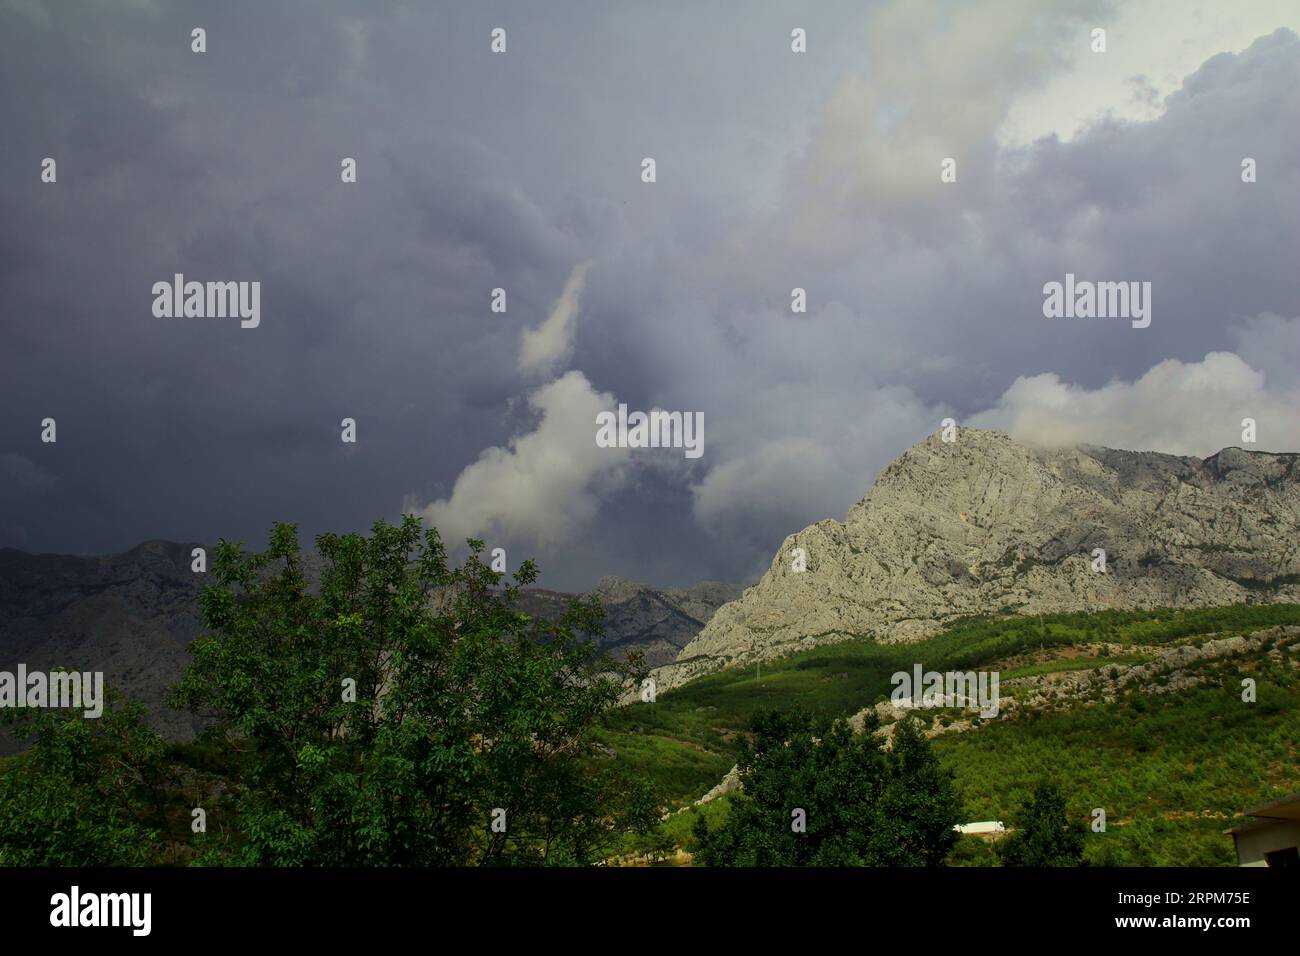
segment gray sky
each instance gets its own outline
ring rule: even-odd
[[[273,520],[299,521],[304,534],[355,530],[414,509],[457,540],[473,533],[507,549],[510,567],[533,555],[550,587],[585,588],[606,572],[664,585],[756,577],[786,535],[821,517],[841,517],[887,463],[950,416],[1045,444],[1079,440],[1203,456],[1240,440],[1241,418],[1257,418],[1261,450],[1300,450],[1300,15],[1291,3],[753,3],[56,3],[0,1],[0,546],[86,553],[119,551],[149,537],[262,544]],[[704,453],[596,448],[594,412],[618,405],[704,413]],[[180,271],[189,279],[261,282],[261,326],[242,330],[237,319],[156,319],[151,286]],[[1152,323],[1043,317],[1043,284],[1065,278],[1152,283]],[[340,182],[341,158],[357,158],[358,182]],[[791,313],[791,288],[807,289],[807,313]],[[191,28],[207,29],[207,53],[191,52]],[[340,442],[342,418],[357,420],[357,443]],[[507,29],[506,53],[489,50],[492,28]],[[957,159],[957,182],[939,181],[943,158]],[[807,54],[790,51],[793,28],[807,30]],[[58,443],[41,442],[43,418],[56,419]],[[489,309],[495,287],[507,289],[508,312]],[[41,182],[43,158],[57,160],[57,183]],[[657,182],[641,182],[642,158],[656,159]],[[1242,183],[1242,158],[1256,160],[1258,182]],[[1093,28],[1107,29],[1107,52],[1091,51]]]

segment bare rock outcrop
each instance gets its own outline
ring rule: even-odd
[[[866,497],[850,509],[843,522],[825,519],[787,537],[760,582],[720,609],[671,664],[655,671],[660,692],[724,667],[745,665],[826,643],[858,637],[904,642],[929,636],[957,617],[1003,610],[1044,613],[1113,608],[1223,605],[1253,600],[1300,601],[1300,456],[1226,449],[1206,459],[1084,446],[1062,449],[1029,448],[998,432],[963,428],[953,443],[931,435],[884,469]],[[1106,551],[1106,573],[1093,572],[1094,548]],[[802,549],[807,569],[800,571],[797,549]]]

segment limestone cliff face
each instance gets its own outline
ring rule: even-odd
[[[1027,448],[998,432],[962,428],[953,444],[932,436],[910,449],[882,472],[867,496],[840,522],[825,519],[788,537],[760,582],[719,610],[672,664],[655,672],[662,690],[720,668],[773,658],[817,644],[863,636],[885,641],[913,640],[931,634],[956,617],[1005,609],[1028,613],[1097,609],[1226,604],[1254,600],[1300,601],[1300,456],[1226,449],[1206,459],[1088,447],[1048,450]],[[1106,573],[1092,571],[1095,548],[1106,550]],[[806,572],[794,571],[797,548],[806,552]]]

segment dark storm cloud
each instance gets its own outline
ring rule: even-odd
[[[1069,143],[1046,140],[1011,155],[997,150],[992,123],[971,126],[958,189],[911,195],[909,182],[870,181],[842,196],[817,169],[863,169],[862,156],[835,152],[871,138],[877,117],[827,112],[850,75],[895,77],[917,59],[914,111],[941,94],[961,105],[961,78],[924,87],[929,53],[871,48],[860,3],[819,4],[814,14],[721,5],[245,3],[0,5],[0,451],[0,545],[85,552],[121,550],[146,537],[261,542],[272,520],[299,520],[305,533],[359,529],[413,501],[445,500],[481,451],[529,433],[540,417],[524,398],[540,383],[517,368],[520,331],[540,325],[577,263],[592,259],[568,368],[631,407],[704,411],[706,458],[647,458],[606,485],[589,526],[543,549],[512,539],[511,563],[535,553],[551,586],[585,586],[605,572],[670,584],[753,573],[787,532],[844,509],[866,491],[877,469],[952,412],[963,417],[992,406],[1016,378],[1050,371],[1088,387],[1139,376],[1163,358],[1197,361],[1214,348],[1246,351],[1233,319],[1298,313],[1294,197],[1300,187],[1294,133],[1298,41],[1281,33],[1203,67],[1155,123],[1102,125]],[[1041,284],[1069,272],[1154,281],[1156,318],[1144,337],[1111,327],[1050,326],[1041,318]],[[151,285],[178,272],[197,280],[260,280],[263,323],[153,318]],[[970,85],[984,101],[1002,102],[1021,80],[1014,63]],[[1251,191],[1237,179],[1241,155],[1257,157],[1264,181]],[[787,40],[793,24],[808,28],[811,54],[792,57]],[[648,188],[638,180],[641,157],[656,157],[660,181]],[[809,316],[789,314],[790,288],[809,289]],[[1046,76],[1060,61],[1046,52],[1019,72]],[[38,182],[41,157],[59,160],[58,185]],[[488,32],[506,26],[510,52],[493,57]],[[339,183],[341,157],[358,158],[358,184]],[[342,417],[358,420],[359,444],[338,442]],[[509,313],[489,312],[490,289],[508,289]],[[39,421],[58,419],[58,445],[40,443]],[[207,28],[208,53],[190,53],[191,27]],[[1068,18],[1039,22],[1045,45]]]
[[[519,429],[518,332],[543,317],[576,260],[632,229],[665,246],[675,226],[627,211],[641,155],[656,149],[676,170],[677,187],[666,189],[680,217],[696,208],[692,138],[727,125],[762,123],[761,105],[726,116],[746,69],[729,72],[708,54],[728,31],[752,39],[764,25],[730,26],[724,10],[688,42],[663,14],[621,12],[555,18],[531,5],[468,9],[360,4],[84,4],[0,6],[5,96],[2,101],[4,251],[4,398],[0,448],[12,449],[13,474],[57,475],[56,482],[11,482],[6,506],[20,495],[25,506],[6,515],[0,533],[27,548],[114,551],[145,537],[260,539],[275,518],[302,521],[305,531],[364,527],[377,516],[395,516],[405,495],[435,497],[477,453]],[[261,328],[249,332],[224,322],[156,320],[150,313],[152,284],[177,272],[194,279],[258,279],[263,291]],[[722,79],[712,110],[696,114],[681,99],[709,76]],[[493,60],[487,50],[488,29],[503,22],[511,30],[511,54]],[[362,440],[356,449],[340,446],[338,422],[355,416]],[[488,293],[498,285],[510,290],[509,316],[488,313]],[[50,155],[60,163],[56,187],[37,182],[40,158]],[[342,156],[359,159],[359,185],[338,183]],[[58,420],[59,444],[40,444],[38,424],[47,415]],[[208,53],[189,51],[193,26],[207,29]],[[636,321],[634,301],[609,309],[613,321]],[[784,31],[765,31],[776,60]],[[610,354],[608,379],[619,378],[622,356]],[[593,562],[611,557],[599,547],[584,549]]]

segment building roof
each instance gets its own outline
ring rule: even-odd
[[[1300,792],[1242,811],[1244,815],[1256,818],[1256,819],[1223,832],[1230,834],[1245,832],[1266,826],[1272,821],[1281,820],[1300,820]]]
[[[961,833],[970,834],[1000,833],[1005,832],[1005,827],[1002,821],[981,821],[955,825],[953,829]]]
[[[1300,819],[1300,793],[1296,793],[1259,806],[1245,810],[1244,814],[1248,816],[1276,819]]]

